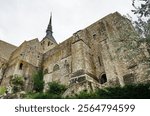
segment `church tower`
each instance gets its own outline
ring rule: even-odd
[[[53,36],[52,25],[52,14],[51,12],[50,19],[46,32],[46,35],[41,42],[41,44],[43,48],[43,53],[45,53],[53,48],[57,45],[57,43]]]

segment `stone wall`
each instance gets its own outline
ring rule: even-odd
[[[40,43],[38,40],[39,39],[34,39],[30,41],[26,41],[19,46],[11,55],[8,62],[7,61],[7,66],[5,71],[3,75],[3,80],[2,78],[1,86],[6,86],[10,85],[10,80],[16,76],[22,77],[24,81],[25,86],[25,90],[31,90],[33,84],[32,81],[32,77],[34,73],[38,71],[38,70],[41,66],[42,61],[43,57],[42,50]]]
[[[100,68],[97,67],[98,62],[97,64],[96,62],[96,70],[98,69],[99,71],[95,71],[99,73],[103,70],[106,73],[109,84],[108,83],[109,86],[116,83],[122,85],[130,83],[135,83],[144,81],[148,80],[149,74],[149,61],[147,60],[149,57],[149,53],[145,46],[144,45],[144,49],[141,49],[140,46],[139,38],[134,29],[130,21],[126,18],[122,16],[118,13],[117,12],[103,18],[92,25],[86,28],[91,38],[91,47],[94,51],[94,59],[99,56],[100,62],[104,65],[104,69]]]
[[[45,38],[40,42],[42,47],[43,53],[45,53],[52,49],[56,46],[57,46],[57,43],[53,42],[48,38]]]
[[[10,59],[12,60],[18,57],[22,60],[31,64],[37,67],[39,67],[41,65],[42,59],[42,48],[39,41],[37,40],[39,39],[34,39],[30,41],[26,41],[21,45],[20,45],[18,49],[13,52]]]
[[[6,65],[10,57],[11,53],[15,50],[16,50],[17,47],[8,43],[1,40],[0,41],[0,84],[3,78],[3,76],[6,66]]]
[[[78,31],[71,37],[65,41],[59,44],[51,42],[48,38],[44,38],[40,43],[37,38],[30,41],[26,41],[21,45],[12,53],[8,50],[9,52],[7,57],[3,58],[1,54],[0,61],[0,67],[4,66],[0,72],[0,77],[3,73],[2,84],[6,86],[9,84],[9,80],[15,75],[18,75],[23,77],[25,81],[26,89],[27,90],[32,88],[32,82],[31,80],[32,74],[40,68],[43,69],[45,85],[45,91],[47,88],[49,82],[56,81],[62,84],[69,85],[69,87],[65,95],[70,94],[72,91],[77,92],[88,88],[92,90],[95,88],[101,88],[111,86],[121,85],[122,86],[126,84],[146,82],[150,80],[150,61],[149,63],[150,53],[146,43],[141,42],[130,21],[116,12],[105,17],[96,22],[84,29]],[[7,63],[7,58],[9,60]]]
[[[45,85],[45,89],[47,88],[47,84],[50,82],[55,81],[60,82],[62,84],[68,85],[69,83],[70,76],[72,68],[71,70],[71,38],[67,40],[60,44],[56,47],[44,54],[43,66],[41,67],[43,67],[44,77]]]

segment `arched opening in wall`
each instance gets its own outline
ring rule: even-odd
[[[47,67],[44,71],[44,74],[48,74],[48,70]]]
[[[53,66],[53,71],[56,71],[60,69],[60,68],[58,64],[55,64],[54,68]]]
[[[22,70],[23,68],[23,63],[20,63],[19,68],[19,70]]]
[[[100,78],[99,80],[100,84],[103,84],[107,82],[107,79],[106,74],[103,74]]]

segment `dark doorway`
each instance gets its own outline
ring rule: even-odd
[[[103,84],[107,82],[107,79],[106,74],[103,74],[100,78],[99,80],[100,84]]]

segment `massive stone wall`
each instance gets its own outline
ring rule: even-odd
[[[138,44],[139,38],[134,29],[130,21],[116,12],[107,16],[91,25],[86,28],[75,33],[73,35],[70,39],[64,42],[71,41],[70,48],[66,49],[72,50],[68,52],[71,53],[70,57],[71,65],[70,63],[71,71],[71,75],[69,78],[71,84],[80,82],[80,80],[84,81],[85,79],[94,82],[100,83],[100,86],[107,86],[122,85],[132,83],[141,82],[144,77],[148,75],[149,66],[147,61],[147,64],[140,64],[139,60],[140,58],[144,59],[148,56],[148,52],[137,51],[139,48]],[[60,47],[56,47],[45,54],[44,66],[45,68],[45,64],[49,66],[49,69],[52,75],[54,73],[52,69],[54,66],[54,64],[59,64],[62,56],[60,55],[62,50],[58,49]],[[51,74],[44,76],[48,79],[46,82],[53,81]],[[54,78],[58,78],[55,80],[61,80],[59,76],[62,72],[57,73]],[[63,46],[65,46],[64,44],[59,44]],[[66,51],[65,47],[64,47],[65,51]],[[143,54],[146,53],[146,55]]]
[[[0,69],[0,71],[4,73],[2,84],[3,85],[7,86],[11,77],[17,74],[23,77],[25,81],[26,90],[32,89],[32,83],[31,78],[33,73],[37,71],[39,68],[43,69],[45,86],[46,91],[49,82],[55,81],[69,86],[68,90],[65,93],[65,95],[70,94],[73,92],[77,92],[81,90],[87,89],[94,90],[94,88],[101,87],[121,85],[122,86],[126,84],[146,82],[150,80],[150,66],[149,60],[150,56],[149,51],[145,43],[141,43],[139,37],[135,31],[130,21],[116,12],[105,17],[96,22],[84,29],[78,31],[71,37],[65,41],[57,45],[57,43],[52,43],[48,38],[43,40],[40,43],[37,38],[30,41],[26,41],[21,45],[10,55],[10,52],[8,57],[10,57],[8,62],[2,57],[0,57],[0,65],[8,63],[2,67],[7,69],[5,71]]]
[[[100,56],[100,59],[104,65],[104,70],[107,76],[108,80],[108,86],[112,85],[112,83],[116,84],[119,82],[120,86],[121,85],[140,82],[148,80],[149,74],[149,67],[150,69],[148,58],[149,58],[149,54],[147,50],[145,49],[140,49],[140,45],[139,38],[132,25],[130,21],[126,18],[122,16],[118,13],[114,13],[114,14],[109,15],[100,20],[87,28],[86,28],[91,35],[93,35],[93,38],[91,38],[91,46],[97,55],[94,55],[94,57]],[[98,69],[100,68],[95,68]]]
[[[43,60],[42,50],[40,42],[39,43],[38,39],[34,39],[30,41],[26,41],[15,50],[11,55],[8,62],[7,61],[7,66],[3,75],[3,77],[2,81],[1,86],[6,86],[10,85],[10,83],[11,79],[17,76],[21,77],[24,81],[24,84],[25,90],[31,90],[33,85],[32,80],[32,78],[33,74],[37,72],[40,67],[41,69],[42,58]]]
[[[71,38],[67,40],[60,44],[56,47],[44,54],[43,63],[43,70],[44,74],[45,88],[46,90],[48,82],[56,81],[61,83],[67,85],[69,84],[69,80],[72,68],[71,70],[71,41],[72,39]]]

